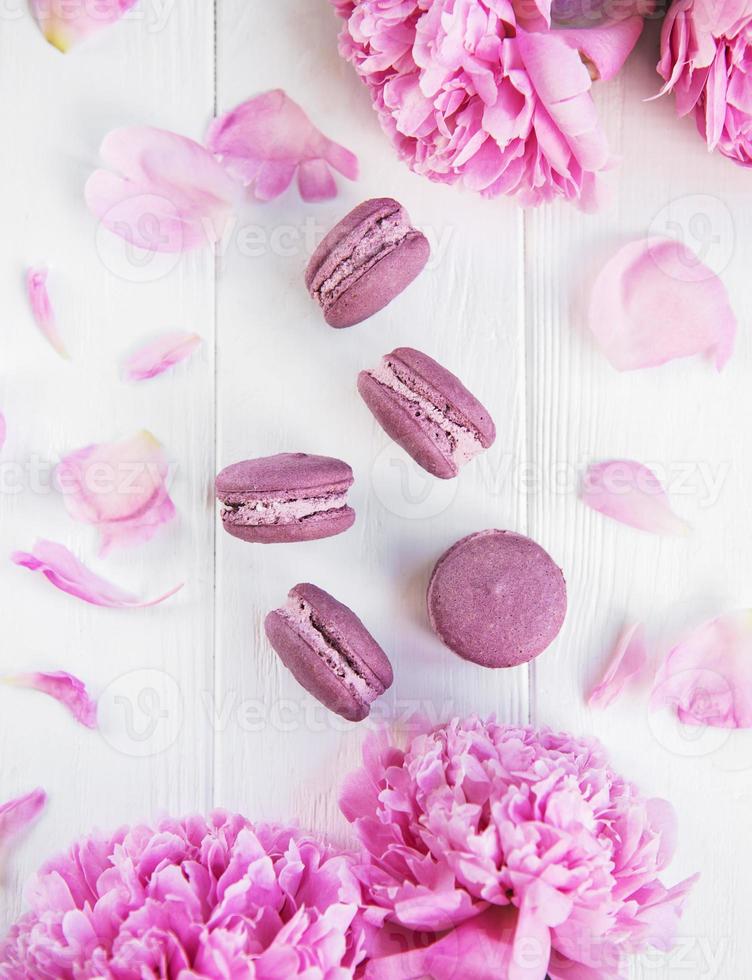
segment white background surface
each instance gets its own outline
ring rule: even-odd
[[[121,613],[89,607],[55,591],[40,578],[0,560],[3,628],[0,670],[66,669],[80,675],[101,698],[102,733],[81,730],[53,701],[0,686],[0,800],[43,785],[51,796],[48,811],[6,867],[0,897],[0,932],[22,908],[22,883],[43,858],[89,829],[220,805],[345,836],[334,787],[357,762],[366,725],[350,726],[316,708],[278,664],[263,636],[262,619],[297,581],[313,580],[355,608],[392,657],[397,679],[381,710],[392,718],[418,707],[440,719],[474,711],[596,734],[606,742],[615,764],[650,793],[671,798],[680,815],[680,842],[670,881],[700,869],[703,880],[689,901],[677,953],[639,958],[633,977],[735,979],[749,974],[752,865],[749,843],[752,743],[748,734],[683,730],[669,719],[648,717],[644,696],[627,697],[606,713],[590,712],[583,702],[625,620],[644,619],[656,651],[686,626],[752,601],[752,465],[746,444],[751,410],[749,174],[706,152],[690,121],[676,121],[670,101],[644,103],[657,87],[655,24],[649,29],[620,80],[599,89],[598,104],[622,166],[613,175],[613,201],[594,217],[562,205],[525,212],[511,201],[488,202],[423,181],[396,162],[357,79],[336,53],[337,20],[325,1],[182,0],[167,10],[154,0],[65,58],[44,43],[27,14],[5,12],[0,24],[1,256],[0,407],[9,422],[0,499],[0,556],[45,536],[63,542],[115,582],[152,596],[185,578],[183,593],[157,609]],[[304,205],[294,190],[269,206],[248,206],[215,259],[207,251],[136,267],[83,208],[82,187],[107,129],[143,122],[201,138],[213,113],[276,85],[301,102],[326,133],[359,153],[363,177],[326,205]],[[722,376],[700,360],[619,376],[584,332],[582,308],[593,273],[618,244],[651,231],[680,234],[723,273],[741,324],[736,353]],[[423,592],[438,554],[461,535],[490,525],[529,533],[551,552],[567,576],[571,611],[555,645],[531,667],[492,673],[467,665],[446,651],[426,628]],[[493,412],[499,434],[495,447],[451,484],[431,480],[385,438],[356,396],[356,373],[399,344],[420,347],[455,371]],[[97,561],[95,532],[68,519],[59,497],[15,478],[87,443],[126,437],[143,427],[155,433],[174,462],[178,519],[144,547]],[[398,196],[435,245],[431,267],[398,301],[364,325],[336,333],[326,326],[301,283],[311,241],[363,197]],[[271,547],[249,546],[216,532],[212,480],[218,466],[283,449],[345,457],[356,471],[357,526],[348,534],[317,543]],[[576,501],[576,476],[590,459],[626,456],[651,464],[667,478],[678,511],[697,528],[687,540],[661,540],[606,521]],[[141,340],[169,328],[197,330],[206,342],[190,363],[154,382],[128,387],[118,380],[118,360]],[[46,263],[72,363],[62,362],[35,331],[26,305],[21,276],[30,263]],[[167,712],[150,727],[149,705],[138,693],[154,688]]]

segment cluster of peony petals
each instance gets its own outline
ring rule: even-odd
[[[29,887],[31,910],[14,926],[0,951],[0,977],[6,980],[28,978],[62,980],[186,977],[222,980],[229,977],[334,980],[350,977],[365,954],[359,911],[360,887],[345,857],[292,830],[251,824],[240,816],[217,811],[208,819],[164,820],[154,828],[139,826],[118,832],[110,838],[92,837],[75,845],[70,852],[47,863]]]
[[[752,166],[752,0],[674,0],[663,23],[661,38],[661,56],[657,69],[665,81],[663,92],[674,91],[678,114],[682,116],[694,112],[697,127],[711,151],[716,149],[742,166]]]
[[[416,172],[440,182],[461,184],[485,195],[516,194],[523,203],[535,204],[558,197],[578,201],[584,208],[596,205],[597,177],[613,161],[591,95],[592,78],[610,79],[617,73],[639,37],[643,23],[636,3],[619,4],[619,19],[608,20],[605,4],[594,3],[586,27],[570,20],[559,25],[557,15],[570,15],[569,5],[545,0],[330,0],[345,23],[340,39],[340,51],[367,84],[382,126],[402,158]]]
[[[354,823],[369,860],[357,870],[366,890],[368,922],[380,927],[368,978],[431,976],[436,980],[464,977],[542,980],[547,974],[553,978],[620,977],[623,955],[651,946],[667,949],[672,942],[684,900],[694,878],[668,889],[658,876],[671,859],[676,829],[672,807],[663,800],[647,799],[611,769],[597,741],[470,718],[419,733],[404,752],[376,735],[365,747],[365,767],[347,780],[340,804],[347,819]]]

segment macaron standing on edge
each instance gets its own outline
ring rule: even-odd
[[[347,494],[354,481],[351,467],[341,460],[329,457],[299,453],[284,453],[236,463],[225,468],[218,475],[215,482],[216,495],[222,505],[222,524],[227,533],[249,542],[278,543],[314,540],[339,534],[351,527],[355,519],[355,511],[347,504]]]
[[[430,253],[430,246],[425,236],[411,225],[408,213],[396,200],[389,198],[374,198],[361,203],[332,228],[315,250],[306,268],[305,281],[310,294],[319,304],[329,325],[336,328],[348,327],[363,321],[385,307],[415,279],[425,266]]]
[[[456,478],[461,467],[494,443],[496,434],[494,422],[487,410],[455,375],[426,354],[412,348],[401,347],[386,355],[376,369],[361,372],[358,378],[358,390],[379,424],[417,463],[434,476],[444,479]]]
[[[360,721],[369,715],[371,704],[392,685],[393,673],[389,659],[353,611],[322,589],[312,584],[297,584],[289,593],[286,606],[269,613],[265,620],[265,631],[271,645],[302,687],[330,710],[351,721]]]
[[[442,642],[463,659],[491,668],[511,667],[526,663],[541,654],[557,636],[563,624],[567,607],[566,585],[562,572],[545,550],[532,539],[510,531],[490,529],[472,534],[458,541],[440,557],[432,573],[427,594],[428,611],[432,628]]]

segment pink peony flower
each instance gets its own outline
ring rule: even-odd
[[[658,71],[665,81],[662,93],[674,90],[678,115],[683,116],[694,111],[697,127],[711,151],[717,149],[724,155],[744,166],[752,166],[752,0],[674,0],[662,25],[661,52]]]
[[[0,951],[0,979],[13,980],[35,976],[38,980],[126,980],[151,977],[266,980],[300,977],[309,980],[347,980],[364,955],[359,910],[360,888],[345,857],[292,830],[252,825],[241,816],[216,812],[210,818],[165,819],[154,828],[143,826],[122,830],[107,838],[95,836],[75,844],[69,853],[47,863],[30,885],[28,897],[32,910],[14,925]]]
[[[436,980],[465,977],[543,980],[545,975],[619,977],[623,955],[649,946],[670,947],[692,878],[668,890],[659,877],[674,851],[675,818],[668,802],[643,798],[635,787],[610,769],[599,742],[544,730],[516,728],[470,718],[418,734],[404,752],[375,735],[365,746],[365,767],[348,779],[340,802],[344,815],[354,824],[367,853],[367,863],[357,869],[371,904],[364,915],[373,926],[386,925],[375,938],[368,978],[431,976]]]
[[[618,72],[643,29],[638,0],[618,5],[621,19],[609,22],[596,3],[585,27],[571,17],[570,3],[547,0],[330,0],[345,23],[340,39],[340,53],[353,64],[369,89],[382,126],[402,158],[416,172],[438,182],[461,184],[486,196],[515,193],[523,203],[537,204],[560,196],[590,207],[595,204],[597,175],[613,161],[590,92],[593,78],[611,78]],[[561,5],[561,24],[556,20]]]

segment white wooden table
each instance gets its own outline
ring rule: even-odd
[[[647,31],[621,79],[598,90],[599,107],[622,165],[613,175],[614,201],[594,217],[564,205],[525,212],[511,201],[486,202],[413,176],[395,160],[358,81],[336,53],[337,20],[324,0],[185,0],[173,5],[150,0],[114,28],[65,57],[45,44],[21,6],[7,5],[0,22],[1,236],[0,408],[9,421],[0,500],[0,555],[47,537],[64,542],[119,584],[154,594],[185,577],[185,591],[162,607],[132,613],[86,607],[2,559],[2,670],[65,668],[81,676],[101,698],[102,733],[81,730],[52,700],[0,687],[0,800],[42,785],[51,795],[48,812],[14,855],[0,892],[0,931],[22,908],[22,883],[42,859],[91,828],[222,805],[259,819],[289,819],[342,837],[348,830],[337,809],[337,781],[357,763],[366,725],[351,726],[317,708],[279,664],[263,637],[262,618],[296,581],[315,581],[355,608],[390,653],[397,678],[379,716],[395,718],[417,708],[437,717],[476,712],[596,734],[606,742],[615,764],[650,792],[671,798],[680,814],[680,842],[671,880],[701,869],[703,880],[689,902],[677,951],[636,960],[633,977],[735,980],[750,973],[752,736],[682,729],[667,718],[649,718],[644,698],[628,697],[606,713],[590,712],[583,701],[625,619],[644,618],[654,645],[707,616],[752,602],[752,468],[747,439],[751,407],[749,174],[707,154],[690,121],[676,121],[670,101],[644,103],[655,90],[656,28]],[[247,206],[216,259],[207,251],[134,265],[113,238],[99,235],[81,197],[103,133],[115,126],[145,122],[201,138],[210,118],[257,92],[279,86],[302,103],[326,133],[359,153],[363,178],[326,205],[304,205],[294,190],[269,206]],[[651,231],[681,233],[725,276],[741,324],[736,353],[722,376],[700,360],[619,376],[584,332],[583,308],[592,272],[621,242]],[[488,673],[451,656],[427,630],[423,595],[432,564],[447,545],[468,532],[492,526],[519,530],[540,541],[564,568],[571,596],[568,620],[555,646],[529,667]],[[493,411],[500,436],[493,450],[449,484],[427,479],[378,429],[355,393],[357,371],[400,343],[424,349],[457,372]],[[435,244],[431,268],[401,298],[367,324],[337,333],[324,324],[301,283],[310,243],[357,201],[381,193],[398,197]],[[355,468],[356,527],[344,536],[312,544],[253,548],[217,532],[211,482],[217,469],[234,460],[286,449],[343,456]],[[145,426],[163,442],[173,463],[179,520],[145,546],[97,563],[94,530],[72,523],[44,476],[60,454],[91,442],[126,437]],[[666,476],[678,510],[697,527],[687,540],[658,539],[606,521],[576,500],[577,474],[592,457],[641,459]],[[200,354],[173,374],[137,387],[118,382],[117,360],[140,340],[169,327],[196,330],[206,339]],[[23,269],[32,262],[50,263],[63,332],[74,358],[65,364],[43,343],[30,320],[22,285]]]

